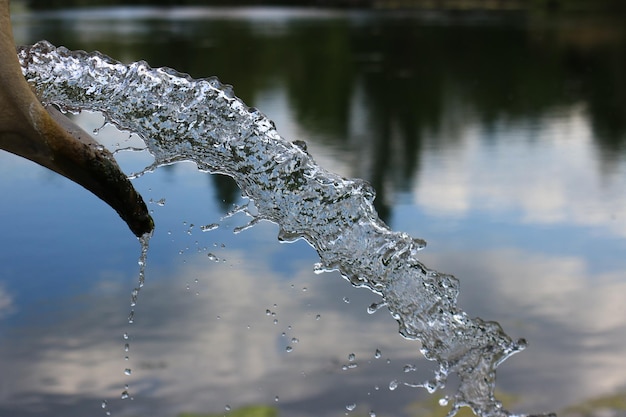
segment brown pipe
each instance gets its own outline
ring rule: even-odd
[[[58,173],[83,186],[115,209],[136,236],[141,236],[152,231],[154,227],[153,221],[142,198],[119,167],[111,154],[96,142],[83,130],[54,108],[44,108],[24,78],[18,61],[12,35],[9,12],[9,0],[0,0],[0,148],[33,161]]]

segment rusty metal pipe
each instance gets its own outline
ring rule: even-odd
[[[100,198],[113,208],[127,224],[133,233],[139,237],[153,230],[154,224],[144,201],[115,161],[111,153],[98,144],[92,137],[53,107],[45,108],[41,103],[23,77],[17,57],[10,23],[9,0],[0,0],[0,148],[35,162],[79,184]]]

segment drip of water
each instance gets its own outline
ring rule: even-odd
[[[425,241],[389,229],[378,217],[373,206],[374,190],[363,180],[342,178],[318,166],[301,142],[289,143],[278,134],[272,122],[256,109],[248,107],[234,95],[231,87],[221,84],[216,78],[194,79],[168,68],[152,69],[144,61],[125,65],[99,53],[72,52],[44,41],[17,51],[24,75],[44,102],[56,105],[65,111],[91,110],[101,112],[109,122],[121,129],[136,133],[144,140],[155,161],[145,172],[179,161],[194,161],[200,170],[230,175],[255,205],[259,212],[250,215],[254,224],[261,220],[269,220],[279,225],[279,241],[306,240],[319,254],[321,261],[315,268],[319,270],[337,270],[355,286],[368,288],[383,297],[383,301],[399,325],[399,331],[405,338],[421,340],[423,356],[440,364],[432,379],[410,386],[421,386],[432,392],[443,387],[450,373],[457,373],[460,382],[456,393],[450,399],[453,416],[461,406],[468,406],[479,416],[490,417],[512,416],[494,397],[496,367],[511,355],[525,349],[525,340],[512,340],[497,323],[470,317],[456,305],[459,283],[455,277],[429,269],[417,259],[417,252],[425,246]],[[398,382],[393,380],[389,389],[396,389]]]

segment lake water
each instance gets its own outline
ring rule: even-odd
[[[289,9],[101,9],[13,15],[16,43],[27,44],[42,39],[73,49],[98,50],[125,63],[142,59],[154,66],[169,66],[198,78],[213,75],[234,86],[237,95],[272,118],[284,138],[304,140],[319,165],[345,176],[365,178],[376,188],[378,213],[392,228],[429,241],[420,258],[431,268],[456,275],[461,281],[460,306],[471,315],[498,321],[511,336],[527,338],[530,346],[498,368],[498,390],[508,409],[521,412],[557,411],[564,415],[583,415],[588,406],[598,415],[624,416],[626,407],[626,30],[620,20],[597,16],[568,17],[477,14],[391,14]],[[226,215],[245,201],[231,179],[199,172],[188,162],[160,168],[133,181],[153,212],[157,227],[151,242],[145,287],[140,294],[133,324],[128,324],[131,290],[137,285],[139,244],[114,212],[87,191],[28,161],[0,153],[0,230],[0,416],[177,416],[186,413],[228,415],[245,406],[272,406],[283,416],[409,416],[441,415],[446,410],[436,404],[441,395],[402,385],[431,377],[433,364],[421,358],[418,343],[401,339],[394,319],[383,309],[371,315],[366,310],[379,297],[351,286],[336,273],[314,274],[315,253],[306,243],[279,244],[275,225],[263,223],[237,234],[232,231],[250,220],[242,214]],[[111,149],[142,145],[138,139],[106,125],[95,137]],[[118,152],[119,163],[129,175],[151,163],[146,152]],[[101,115],[84,113],[75,118],[88,132],[103,126]],[[120,399],[126,384],[131,398]],[[217,230],[201,231],[215,222]],[[400,388],[388,389],[394,379]]]

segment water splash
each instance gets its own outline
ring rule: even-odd
[[[337,270],[355,286],[368,288],[383,297],[383,302],[399,324],[399,331],[405,338],[421,340],[423,356],[440,364],[432,379],[409,385],[425,387],[431,393],[443,387],[450,372],[459,376],[459,387],[451,399],[451,416],[462,406],[468,406],[478,415],[485,417],[512,416],[494,397],[496,367],[506,359],[526,346],[525,340],[512,340],[497,323],[470,317],[455,305],[460,285],[455,277],[429,269],[417,259],[417,252],[425,246],[425,242],[400,232],[391,231],[378,217],[373,205],[375,191],[363,180],[342,178],[319,167],[308,153],[302,141],[288,142],[278,134],[272,122],[256,109],[248,107],[234,95],[232,88],[213,78],[195,80],[170,68],[152,69],[144,61],[125,65],[99,53],[73,52],[42,42],[30,47],[22,47],[18,53],[25,77],[45,102],[59,106],[64,111],[91,110],[101,112],[109,123],[138,134],[156,160],[144,172],[179,161],[194,161],[200,170],[229,175],[255,204],[258,212],[253,214],[242,208],[252,219],[251,226],[261,220],[269,220],[279,225],[279,241],[304,239],[315,248],[321,259],[316,270]]]

